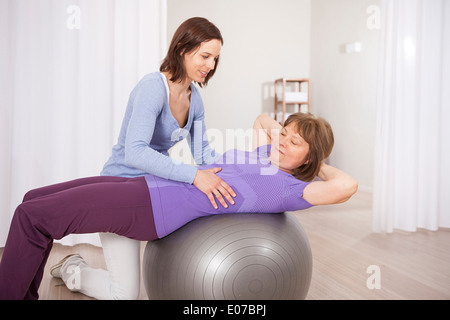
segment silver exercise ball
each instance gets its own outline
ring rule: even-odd
[[[242,300],[303,299],[307,296],[312,274],[312,257],[309,242],[303,228],[292,214],[283,213],[281,214],[229,214],[209,216],[194,220],[164,238],[147,243],[143,259],[143,278],[146,291],[149,299],[215,300],[234,299]]]

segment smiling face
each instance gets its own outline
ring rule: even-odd
[[[294,122],[280,129],[280,134],[272,140],[272,146],[269,159],[273,165],[284,171],[292,174],[293,170],[308,162],[307,158],[310,148],[310,146],[297,131]]]
[[[184,63],[188,82],[194,81],[198,83],[203,83],[211,70],[214,70],[217,61],[219,57],[222,46],[221,41],[215,39],[206,42],[202,42],[199,47],[195,50],[191,52],[186,53],[184,57]]]
[[[220,59],[218,59],[223,40],[220,30],[212,23],[206,19],[201,17],[193,17],[183,22],[175,32],[170,44],[167,54],[160,67],[160,72],[165,72],[171,77],[168,79],[174,83],[181,83],[187,81],[191,82],[194,81],[201,87],[205,87],[216,71]]]
[[[318,174],[320,170],[322,162],[330,155],[334,144],[334,136],[330,124],[322,118],[316,117],[312,114],[299,112],[291,115],[286,120],[278,136],[272,137],[272,147],[270,157],[271,163],[286,172],[291,173],[294,177],[303,181],[312,181]]]

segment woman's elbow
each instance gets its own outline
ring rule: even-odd
[[[136,156],[134,152],[129,149],[125,151],[124,156],[124,163],[126,166],[133,167],[135,166],[135,162]]]
[[[124,151],[124,160],[127,165],[131,166],[135,165],[137,161],[149,147],[148,143],[142,139],[131,139],[126,141],[125,140]]]
[[[124,156],[124,164],[129,167],[136,168],[140,167],[139,166],[140,159],[142,158],[142,153],[144,148],[138,145],[129,145],[131,146],[126,146]]]
[[[261,127],[261,118],[263,114],[262,114],[258,116],[257,116],[253,124],[253,129],[261,129],[262,125]]]
[[[345,181],[342,186],[342,192],[341,190],[344,199],[348,200],[351,197],[357,192],[358,188],[358,183],[357,181],[353,179],[348,179],[350,180]]]
[[[267,113],[263,113],[259,115],[255,119],[253,127],[259,128],[263,128],[265,123],[269,120],[271,119],[269,115]]]

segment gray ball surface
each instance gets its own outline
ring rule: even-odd
[[[194,220],[164,238],[147,243],[144,253],[142,269],[144,284],[149,299],[224,300],[242,300],[305,299],[309,288],[312,274],[312,257],[309,242],[302,227],[291,213],[280,214],[229,214],[209,216]]]

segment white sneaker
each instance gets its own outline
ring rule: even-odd
[[[58,263],[51,267],[50,272],[51,275],[56,278],[62,278],[61,269],[64,263],[65,263],[73,258],[78,258],[82,260],[84,259],[78,254],[71,254],[69,255],[68,255],[58,262]]]

